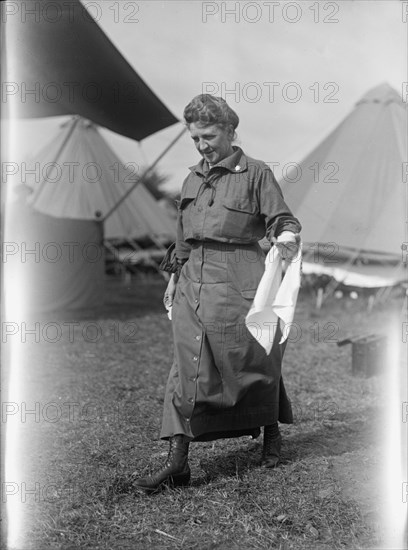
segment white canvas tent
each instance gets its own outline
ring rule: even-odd
[[[26,313],[93,307],[103,300],[104,255],[95,253],[102,250],[104,224],[108,235],[140,235],[141,231],[149,232],[153,223],[158,234],[170,239],[174,231],[168,226],[166,213],[156,210],[145,189],[123,190],[127,183],[120,180],[123,175],[130,179],[118,163],[118,174],[109,174],[119,182],[108,187],[106,170],[101,176],[104,183],[98,186],[99,168],[105,165],[105,155],[115,161],[110,151],[103,145],[94,127],[82,128],[77,141],[71,139],[75,129],[81,130],[81,124],[71,124],[48,148],[41,159],[37,159],[42,177],[27,201],[15,200],[15,191],[23,181],[20,172],[8,181],[6,201],[2,218],[7,261],[3,262],[4,277],[7,282],[7,295],[22,304],[21,311]],[[23,21],[17,13],[8,19],[3,38],[4,52],[13,53],[1,59],[5,80],[18,89],[39,90],[39,93],[28,93],[24,101],[19,93],[8,93],[2,106],[2,115],[12,124],[15,119],[78,115],[129,138],[139,141],[178,122],[176,118],[115,47],[79,0],[60,4],[57,21],[43,16],[54,11],[56,3],[49,0],[32,4],[36,15]],[[87,157],[95,164],[86,171],[86,178],[74,174],[77,167],[80,172]],[[14,161],[10,143],[18,143],[18,139],[7,140],[8,149],[2,160]],[[61,160],[70,163],[70,169],[61,164]],[[96,158],[102,148],[102,158]],[[67,155],[66,146],[71,147]]]
[[[20,226],[15,228],[12,241],[4,243],[4,259],[8,268],[15,271],[15,278],[9,281],[9,285],[19,280],[18,291],[25,299],[25,308],[28,314],[46,313],[56,311],[75,310],[94,307],[103,303],[105,272],[105,257],[103,245],[103,228],[101,222],[85,220],[58,218],[37,212],[22,202],[17,201],[9,208],[20,216]]]
[[[136,246],[135,241],[148,237],[159,245],[175,239],[175,223],[141,183],[115,208],[125,194],[133,187],[140,177],[136,166],[126,167],[112,150],[93,124],[81,118],[75,118],[65,124],[57,134],[27,165],[32,168],[37,164],[39,169],[27,174],[25,184],[32,192],[18,206],[19,215],[24,214],[24,232],[20,241],[27,261],[23,267],[32,281],[37,281],[29,295],[29,303],[36,312],[46,312],[66,309],[73,310],[93,307],[103,302],[105,270],[105,247],[108,241],[127,241]],[[121,254],[110,245],[110,249],[118,260]],[[111,215],[103,222],[104,216],[111,211]]]
[[[94,124],[84,119],[72,120],[34,157],[42,168],[42,179],[38,182],[33,181],[35,174],[26,182],[34,188],[28,201],[34,210],[61,219],[100,220],[115,207],[119,200],[140,178],[142,172],[136,163],[124,164],[109,146]],[[175,224],[166,211],[157,202],[143,184],[139,183],[124,201],[114,210],[104,223],[104,239],[140,239],[149,236],[161,242],[167,242],[175,239]],[[75,126],[67,141],[67,136],[75,122]],[[64,144],[56,162],[57,153]]]
[[[357,103],[349,115],[295,168],[287,174],[286,181],[281,182],[285,198],[303,226],[302,235],[305,244],[304,273],[328,274],[343,284],[362,287],[377,287],[390,286],[405,280],[406,251],[404,247],[407,240],[405,223],[407,205],[404,178],[404,167],[407,161],[407,116],[406,107],[396,91],[387,84],[381,84],[364,95]]]

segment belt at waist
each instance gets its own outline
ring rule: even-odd
[[[248,250],[252,250],[261,251],[263,256],[265,255],[257,240],[251,243],[229,243],[217,241],[207,241],[189,240],[190,245],[193,250],[201,248],[209,250],[220,251]]]
[[[190,259],[193,261],[215,263],[225,268],[229,265],[234,264],[240,264],[243,269],[245,264],[254,264],[259,263],[264,265],[265,257],[265,253],[257,242],[243,244],[235,243],[227,243],[215,241],[193,241],[191,245]]]

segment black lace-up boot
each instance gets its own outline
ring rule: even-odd
[[[168,456],[165,465],[160,471],[153,475],[137,479],[134,483],[135,488],[143,489],[148,492],[154,492],[166,486],[173,487],[187,485],[190,480],[190,470],[188,462],[188,454],[190,439],[183,435],[176,435],[169,440],[170,447]]]
[[[262,465],[267,468],[275,468],[279,464],[280,460],[281,443],[282,441],[277,422],[275,423],[264,427],[264,437],[262,459]]]

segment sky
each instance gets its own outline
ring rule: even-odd
[[[223,96],[240,117],[237,143],[248,155],[275,164],[275,175],[279,178],[286,163],[300,161],[352,110],[354,105],[370,89],[386,81],[402,94],[407,80],[407,3],[399,0],[359,0],[276,2],[203,2],[195,0],[149,0],[127,1],[99,0],[95,1],[81,0],[110,39],[126,59],[173,113],[181,120],[184,107],[195,95],[205,92]],[[141,165],[151,162],[181,130],[181,124],[177,124],[144,140],[141,144],[101,128],[102,134],[123,162],[136,162]],[[179,191],[190,166],[200,159],[187,132],[159,164],[159,171],[168,177],[166,188],[170,191]],[[33,155],[58,133],[62,118],[18,121],[17,133],[21,135],[20,159]]]

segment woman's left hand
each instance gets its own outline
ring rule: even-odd
[[[275,246],[277,247],[281,256],[284,260],[291,261],[295,258],[298,252],[300,244],[301,239],[299,234],[295,234],[291,232],[286,231],[279,236],[275,242]]]

